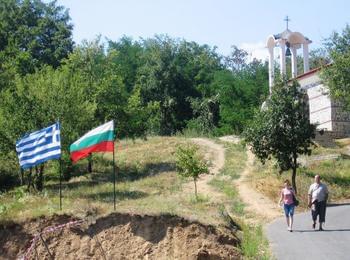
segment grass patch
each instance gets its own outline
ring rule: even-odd
[[[341,139],[336,139],[335,142],[340,148],[347,147],[345,146],[350,146],[350,138],[345,138]]]
[[[350,192],[349,188],[350,184],[350,159],[339,158],[337,159],[322,161],[311,164],[308,168],[301,168],[299,172],[300,177],[303,181],[302,180],[301,184],[307,184],[312,183],[315,175],[318,174],[321,176],[323,182],[327,184],[330,192],[330,197],[331,201],[335,201],[339,200],[350,199]]]
[[[249,225],[243,224],[242,226],[243,234],[243,238],[241,244],[241,249],[245,259],[271,259],[271,257],[269,249],[268,241],[264,235],[263,230],[261,225],[253,226],[255,225]]]
[[[116,185],[116,193],[117,211],[145,214],[158,214],[167,213],[195,219],[204,223],[219,224],[223,222],[218,211],[219,205],[210,201],[210,195],[200,194],[199,200],[195,201],[193,193],[189,194],[183,193],[183,184],[192,183],[192,179],[183,179],[176,173],[175,164],[175,153],[177,145],[187,143],[187,139],[175,137],[153,137],[146,140],[123,140],[117,144],[116,149],[117,180]],[[43,192],[37,193],[27,193],[24,187],[14,189],[8,192],[0,194],[0,220],[12,220],[17,221],[44,215],[48,216],[57,213],[64,213],[81,216],[92,210],[98,214],[106,214],[113,211],[113,193],[112,154],[105,153],[93,155],[93,173],[87,173],[87,160],[82,160],[76,166],[78,170],[69,181],[62,184],[63,204],[63,210],[59,212],[59,188],[57,180],[53,179],[46,183]],[[200,150],[205,153],[205,148]]]
[[[146,141],[142,140],[124,140],[117,145],[116,158],[117,171],[116,194],[117,208],[121,211],[138,211],[138,205],[150,206],[149,212],[168,212],[174,212],[173,208],[178,207],[180,201],[171,199],[181,191],[184,181],[178,177],[175,171],[175,159],[173,155],[177,145],[187,141],[181,138],[166,138],[154,137]],[[69,182],[63,182],[62,188],[63,200],[63,209],[61,213],[80,214],[94,208],[100,213],[107,213],[113,211],[113,178],[111,158],[112,154],[106,153],[104,154],[94,154],[93,163],[93,173],[87,174],[87,161],[83,160],[77,165],[79,169],[78,173],[72,176]],[[59,212],[59,186],[57,181],[51,180],[45,184],[44,190],[39,193],[27,193],[24,187],[20,187],[5,193],[0,194],[0,220],[22,220],[43,215],[51,215]]]
[[[204,204],[209,202],[209,197],[208,195],[198,194],[197,198],[196,196],[190,196],[190,203],[193,204]]]
[[[350,182],[350,160],[344,157],[340,157],[342,158],[320,161],[315,161],[307,167],[300,167],[297,172],[296,182],[298,191],[298,198],[301,202],[300,207],[306,209],[307,207],[307,195],[309,187],[314,181],[314,176],[318,173],[321,177],[323,182],[328,186],[330,193],[330,201],[338,201],[350,199],[350,192],[349,188]],[[257,190],[264,194],[272,200],[277,202],[279,198],[279,192],[283,187],[283,183],[285,179],[291,180],[291,171],[285,172],[281,174],[278,173],[278,169],[271,160],[264,165],[262,165],[259,161],[255,161],[254,170],[250,177],[252,186]],[[333,153],[337,148],[334,149],[326,148]]]
[[[241,145],[224,142],[220,142],[225,146],[226,150],[225,159],[225,165],[218,176],[214,177],[209,184],[213,186],[217,190],[223,193],[228,199],[226,203],[229,205],[229,210],[234,214],[239,216],[243,215],[244,211],[244,204],[240,200],[238,196],[238,192],[235,186],[234,181],[235,179],[239,178],[240,174],[244,169],[247,157],[245,148]]]
[[[220,177],[216,177],[212,179],[212,180],[209,184],[216,188],[217,190],[222,192],[223,193],[227,196],[228,200],[226,203],[230,206],[230,212],[232,212],[236,215],[240,216],[244,214],[244,205],[240,200],[238,196],[238,192],[233,183],[229,180],[221,179]]]
[[[244,212],[244,205],[238,197],[238,193],[233,181],[240,177],[240,173],[245,169],[247,159],[246,148],[239,144],[223,143],[226,148],[226,157],[225,166],[220,175],[214,178],[213,179],[210,184],[218,190],[224,193],[229,199],[230,210],[235,215],[235,220],[241,228],[242,232],[241,251],[244,259],[271,259],[267,238],[264,235],[261,225],[251,225],[246,223]]]
[[[226,163],[220,174],[214,177],[210,183],[223,197],[223,201],[213,203],[209,194],[202,194],[196,199],[194,193],[185,193],[183,189],[184,185],[192,184],[192,179],[183,179],[176,173],[175,164],[175,153],[177,145],[186,143],[187,139],[175,137],[153,137],[146,140],[124,140],[117,145],[116,156],[117,174],[116,191],[117,211],[144,214],[168,214],[181,216],[208,224],[227,224],[232,212],[235,221],[244,217],[244,206],[239,199],[234,183],[244,169],[247,160],[245,148],[240,145],[225,143],[226,151]],[[93,162],[93,173],[86,173],[87,161],[81,161],[77,166],[79,170],[69,181],[63,183],[63,211],[59,212],[58,182],[53,179],[47,183],[43,192],[35,194],[27,193],[24,187],[17,188],[8,192],[0,194],[0,220],[12,220],[16,221],[44,215],[48,216],[60,212],[83,217],[86,212],[95,212],[99,214],[106,214],[113,211],[113,192],[111,154],[104,154],[94,155]],[[263,235],[259,227],[243,225],[243,237],[242,252],[247,258],[264,259],[266,250]],[[226,214],[226,210],[230,211],[230,216]],[[207,152],[203,147],[200,151]]]
[[[243,146],[239,144],[231,144],[233,143],[222,142],[224,145],[226,149],[226,153],[225,155],[226,159],[224,168],[221,172],[222,175],[225,175],[231,177],[231,179],[235,179],[239,178],[240,174],[244,169],[246,164],[247,159],[246,148]]]
[[[345,138],[343,139],[336,139],[334,140],[335,146],[333,147],[324,147],[319,145],[315,147],[314,148],[312,151],[312,156],[318,155],[337,154],[344,154],[348,152],[350,144],[350,138]]]

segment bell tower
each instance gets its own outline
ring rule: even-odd
[[[266,46],[269,52],[269,80],[270,94],[274,83],[274,55],[275,47],[279,48],[279,57],[280,71],[282,76],[286,74],[286,56],[291,56],[291,72],[293,79],[298,75],[297,68],[297,50],[302,48],[303,56],[303,63],[304,73],[309,72],[309,56],[308,45],[313,42],[299,32],[293,32],[289,30],[288,25],[290,20],[288,16],[283,20],[286,21],[286,30],[281,33],[272,35],[269,36],[266,43]]]

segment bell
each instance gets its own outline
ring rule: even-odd
[[[284,54],[288,57],[289,56],[291,56],[291,52],[289,47],[286,48],[286,53]]]
[[[286,47],[286,53],[284,54],[288,57],[289,56],[291,56],[290,45],[290,44],[287,40],[286,45],[287,49]]]

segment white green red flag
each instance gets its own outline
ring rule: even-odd
[[[73,162],[75,162],[86,157],[90,154],[94,152],[113,152],[114,148],[114,121],[110,121],[90,131],[83,136],[72,144],[70,146],[70,157]]]

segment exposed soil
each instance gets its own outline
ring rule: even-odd
[[[209,174],[204,174],[200,175],[197,181],[197,190],[199,194],[206,195],[210,194],[209,198],[211,202],[222,203],[224,199],[224,197],[222,193],[216,191],[213,187],[208,184],[214,177],[215,175],[219,173],[224,166],[225,162],[225,148],[221,145],[214,142],[208,139],[202,138],[191,138],[191,141],[200,146],[204,147],[206,152],[205,153],[204,158],[210,162],[209,170]],[[191,181],[183,186],[183,193],[192,194],[194,193],[194,186],[193,181]]]
[[[244,202],[246,206],[246,210],[255,214],[259,216],[266,222],[272,221],[274,219],[282,215],[281,210],[277,205],[278,197],[275,202],[271,201],[270,199],[259,192],[252,187],[251,181],[246,178],[251,174],[254,161],[254,156],[252,152],[247,148],[247,158],[246,166],[240,177],[236,182],[237,187],[241,198],[243,202]]]
[[[216,227],[186,220],[180,217],[167,215],[155,216],[145,216],[120,213],[114,213],[107,216],[101,217],[95,221],[90,221],[81,226],[66,228],[42,235],[49,251],[55,259],[242,259],[238,247],[239,241],[234,231],[224,227]],[[72,216],[62,215],[55,215],[51,217],[45,217],[29,220],[24,223],[8,223],[0,226],[0,259],[14,259],[22,257],[30,246],[33,237],[50,226],[54,226],[74,220]],[[248,150],[248,158],[246,167],[236,184],[243,201],[247,206],[247,210],[258,214],[269,220],[279,216],[280,212],[272,202],[255,191],[248,183],[246,177],[250,173],[254,157]],[[211,160],[210,174],[201,176],[198,182],[198,193],[209,194],[212,201],[223,202],[222,194],[213,189],[208,183],[224,166],[225,158],[225,148],[221,145],[207,139],[197,138],[191,141],[207,148],[206,157]],[[30,256],[31,259],[50,259],[50,256],[42,241],[38,240]],[[188,183],[188,187],[183,190],[193,193],[192,183]],[[240,140],[236,138],[228,138],[224,141],[235,142]]]
[[[43,239],[54,259],[240,259],[241,257],[236,247],[239,241],[233,232],[224,227],[218,228],[187,220],[179,217],[167,215],[155,216],[145,216],[115,213],[109,215],[79,226],[61,229],[43,235]],[[0,226],[0,259],[14,259],[22,257],[30,246],[30,242],[34,235],[50,226],[54,226],[74,220],[71,216],[63,215],[55,215],[49,218],[40,218],[31,220],[22,224],[10,223]],[[42,241],[38,240],[34,249],[30,255],[30,259],[50,259],[50,256]]]
[[[267,197],[255,190],[251,182],[247,177],[251,174],[254,161],[254,156],[251,151],[247,148],[247,158],[245,170],[240,174],[240,178],[236,182],[236,186],[243,202],[246,206],[246,211],[258,216],[266,222],[272,221],[274,219],[281,216],[281,210],[277,205],[277,201],[273,202]],[[198,191],[201,194],[210,194],[210,200],[214,202],[224,202],[223,194],[217,191],[207,183],[223,168],[225,161],[225,150],[224,146],[207,139],[201,138],[193,138],[190,140],[201,146],[204,146],[207,150],[205,157],[211,161],[210,174],[206,175],[201,175],[197,183]],[[240,142],[240,138],[236,136],[224,136],[219,139],[226,142],[231,142],[236,144]],[[183,192],[193,192],[193,183],[188,183]]]

